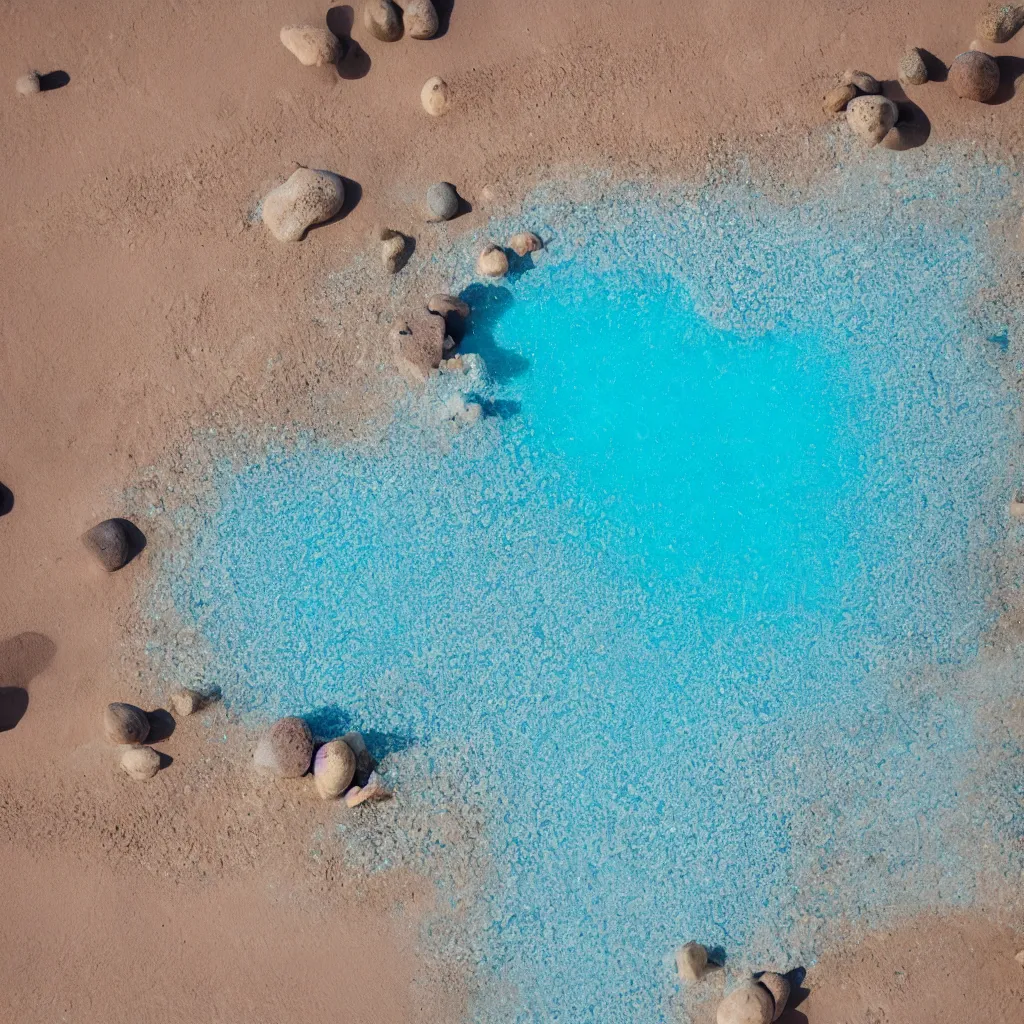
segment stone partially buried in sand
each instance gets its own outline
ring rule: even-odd
[[[301,718],[289,716],[279,719],[261,736],[254,753],[254,762],[258,768],[279,778],[299,778],[308,771],[313,751],[313,740],[308,724]]]
[[[1000,73],[998,63],[990,56],[977,50],[971,50],[957,56],[951,64],[948,75],[948,80],[953,89],[960,98],[981,102],[985,102],[993,98],[998,90],[1000,82]]]
[[[82,540],[87,549],[94,555],[106,571],[113,572],[121,568],[131,560],[133,553],[133,546],[127,521],[118,519],[108,519],[94,526],[83,535]]]
[[[335,65],[340,54],[340,41],[329,29],[306,25],[284,26],[280,32],[280,41],[305,67]]]
[[[701,944],[691,940],[677,950],[675,959],[680,980],[691,983],[701,980],[707,967],[708,961],[707,949]]]
[[[16,92],[23,96],[38,94],[41,90],[40,76],[35,72],[30,72],[21,76],[16,80],[15,85]]]
[[[858,96],[848,104],[846,114],[849,127],[869,146],[874,146],[881,142],[893,127],[898,119],[898,111],[895,104],[884,96],[874,95]]]
[[[898,68],[898,79],[902,85],[922,85],[928,82],[929,76],[927,68],[920,49],[916,47],[911,47],[902,55]]]
[[[765,987],[772,995],[775,1009],[771,1021],[777,1021],[784,1011],[790,997],[791,987],[789,980],[785,976],[775,972],[763,972],[758,979],[758,983]]]
[[[411,385],[422,384],[439,365],[444,354],[444,342],[446,334],[446,323],[443,317],[424,310],[395,322],[389,332],[389,339],[395,366]]]
[[[299,167],[286,181],[269,192],[262,203],[262,220],[273,236],[280,241],[293,242],[301,240],[310,227],[331,219],[340,211],[344,203],[344,186],[340,177],[331,172]]]
[[[405,29],[412,38],[419,40],[431,39],[435,36],[439,28],[439,19],[435,8],[431,0],[408,0],[403,9],[403,20]]]
[[[364,24],[374,37],[381,41],[394,42],[401,38],[403,31],[401,12],[396,5],[389,0],[368,0],[363,9],[363,16]]]
[[[361,786],[353,786],[345,795],[345,805],[351,808],[368,801],[376,801],[388,799],[392,794],[385,786],[382,780],[376,771],[372,771],[365,785]]]
[[[766,988],[755,982],[751,981],[743,984],[729,994],[718,1006],[716,1016],[717,1024],[771,1024],[774,1012],[774,1004],[773,997]]]
[[[328,800],[340,798],[351,786],[355,775],[356,765],[356,757],[351,748],[341,739],[335,739],[324,744],[318,749],[314,758],[313,771],[316,788],[322,799]]]
[[[499,247],[493,244],[488,244],[478,257],[476,265],[477,273],[482,276],[492,278],[502,278],[508,273],[509,265],[506,253]]]
[[[109,741],[119,745],[135,745],[143,743],[148,737],[150,729],[150,722],[145,712],[136,706],[121,702],[113,702],[105,708],[103,716],[104,731]]]
[[[1007,4],[997,3],[989,6],[982,15],[977,25],[977,31],[980,37],[988,42],[1004,43],[1013,37],[1024,25],[1024,6],[1015,4]]]
[[[430,218],[437,221],[448,221],[457,215],[459,207],[459,198],[456,188],[448,182],[438,182],[428,188],[426,196],[426,204]]]
[[[120,763],[123,770],[133,779],[137,781],[143,781],[153,777],[160,770],[160,756],[153,748],[146,746],[135,746],[127,749],[123,752]]]
[[[425,111],[432,116],[439,117],[447,112],[450,100],[448,87],[444,80],[437,76],[432,76],[422,87],[420,96],[422,105]]]

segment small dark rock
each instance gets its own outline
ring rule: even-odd
[[[431,217],[436,220],[446,221],[455,217],[459,209],[459,197],[456,189],[452,184],[445,182],[439,182],[430,186],[427,191],[427,207]]]
[[[130,561],[135,552],[135,546],[132,542],[127,521],[119,519],[108,519],[94,526],[83,535],[83,543],[94,555],[106,571],[113,572],[121,568]]]

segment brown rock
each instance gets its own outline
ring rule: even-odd
[[[381,41],[394,42],[401,38],[403,31],[401,12],[391,0],[367,0],[363,10],[364,24],[374,37]]]
[[[94,526],[83,535],[82,540],[87,549],[94,555],[106,571],[113,572],[121,568],[132,559],[133,547],[129,534],[127,521],[120,519],[108,519]]]
[[[205,696],[185,686],[174,691],[169,698],[171,709],[176,717],[188,717],[202,708],[206,702]]]
[[[143,781],[153,777],[160,770],[160,756],[153,748],[146,746],[131,746],[124,751],[121,758],[121,767],[131,778],[137,781]]]
[[[105,733],[110,742],[121,745],[133,745],[143,743],[149,735],[150,721],[142,709],[128,703],[116,702],[108,705],[104,712],[103,721]]]
[[[847,70],[841,75],[840,84],[852,84],[860,93],[868,95],[876,95],[881,93],[881,84],[872,76],[864,72],[855,70]]]
[[[427,307],[430,312],[446,317],[453,312],[465,319],[470,316],[470,306],[462,300],[450,294],[438,293],[431,296],[427,301]]]
[[[331,65],[336,63],[340,54],[340,41],[329,29],[306,25],[284,26],[280,32],[280,42],[306,67]]]
[[[928,71],[921,52],[919,48],[911,47],[903,54],[898,67],[898,79],[902,85],[922,85],[928,82],[929,78]]]
[[[476,264],[477,273],[484,277],[498,278],[503,277],[508,273],[509,267],[507,255],[501,248],[493,244],[488,244],[480,254]]]
[[[535,233],[525,231],[514,234],[508,241],[508,248],[512,249],[518,256],[524,257],[530,253],[543,249],[543,242]]]
[[[982,15],[977,25],[977,31],[980,37],[988,42],[1004,43],[1013,37],[1024,24],[1024,6],[1013,4],[996,3],[989,6]]]
[[[352,784],[356,767],[356,757],[351,748],[341,739],[335,739],[321,746],[315,754],[313,767],[314,779],[317,790],[323,800],[337,799],[349,789]]]
[[[748,981],[730,993],[718,1006],[716,1017],[717,1024],[771,1024],[774,1012],[773,998],[766,988],[755,982]]]
[[[432,116],[439,117],[446,113],[449,107],[450,100],[449,89],[446,83],[437,75],[427,80],[421,90],[421,103],[426,112]]]
[[[390,330],[389,335],[395,366],[411,385],[422,384],[439,365],[444,353],[444,341],[446,334],[445,319],[426,310],[395,323]]]
[[[303,719],[296,717],[285,717],[276,721],[261,737],[254,753],[254,761],[257,767],[280,778],[295,778],[303,776],[309,768],[313,750],[313,741],[309,727]]]
[[[406,249],[406,238],[400,233],[386,228],[382,233],[382,243],[381,256],[384,269],[391,274],[395,274],[401,268]]]
[[[33,71],[21,76],[16,80],[15,85],[16,92],[20,95],[25,96],[36,94],[41,91],[41,84],[39,74]]]
[[[990,100],[998,90],[1000,82],[999,66],[992,57],[979,51],[971,50],[957,56],[950,67],[948,77],[950,84],[960,98],[983,102]]]
[[[856,87],[851,84],[843,84],[835,87],[826,94],[823,101],[823,109],[828,113],[836,114],[844,110],[849,102],[858,95]]]
[[[340,177],[331,172],[299,167],[284,183],[271,190],[263,200],[262,209],[262,220],[273,236],[280,241],[293,242],[301,240],[311,226],[330,219],[340,211],[344,202],[344,186]]]
[[[874,95],[866,95],[855,98],[848,104],[846,114],[849,127],[869,146],[874,146],[882,141],[895,124],[898,117],[898,111],[895,104],[884,96]]]

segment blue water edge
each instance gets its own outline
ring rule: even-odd
[[[956,687],[996,614],[992,602],[1018,459],[1017,400],[1004,380],[1006,324],[978,324],[971,300],[993,271],[986,226],[1011,191],[1000,171],[975,167],[969,187],[946,165],[893,181],[854,167],[785,206],[734,184],[681,195],[620,186],[575,203],[539,192],[525,221],[548,240],[547,251],[517,262],[508,281],[464,288],[473,311],[461,351],[480,353],[488,373],[474,382],[446,374],[403,405],[384,444],[337,449],[311,441],[221,469],[215,510],[163,576],[183,625],[197,630],[207,648],[207,671],[233,709],[257,722],[285,713],[306,713],[322,733],[355,726],[371,733],[399,794],[386,813],[394,830],[445,810],[424,797],[456,762],[465,773],[461,798],[481,810],[487,872],[466,943],[476,962],[472,1015],[480,1021],[648,1023],[670,1016],[673,948],[693,937],[720,951],[730,964],[787,968],[812,958],[838,921],[870,920],[974,900],[981,843],[1000,843],[988,798],[971,781],[992,753]],[[430,418],[458,388],[485,413],[470,427]],[[426,829],[388,847],[408,859],[440,833]],[[349,814],[340,835],[355,848],[375,841]]]

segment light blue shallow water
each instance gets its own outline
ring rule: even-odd
[[[481,1020],[650,1022],[666,1014],[672,948],[691,937],[722,948],[733,961],[772,955],[781,968],[812,954],[830,922],[972,900],[978,865],[970,851],[991,830],[992,801],[965,806],[970,775],[986,755],[969,712],[914,680],[953,680],[992,620],[993,548],[1006,532],[1017,403],[1001,382],[998,347],[978,339],[966,305],[987,271],[977,212],[995,209],[1007,191],[996,175],[954,207],[938,169],[931,180],[884,188],[862,178],[788,209],[734,189],[685,201],[616,192],[584,210],[539,199],[533,215],[553,243],[537,264],[501,285],[473,285],[464,293],[475,311],[462,349],[482,353],[490,378],[477,394],[490,415],[459,434],[421,427],[433,393],[401,412],[391,438],[378,450],[333,450],[310,442],[220,474],[217,507],[170,578],[179,615],[208,645],[209,671],[234,709],[257,718],[303,712],[325,732],[344,726],[373,730],[405,800],[387,811],[398,829],[455,750],[472,771],[464,794],[482,807],[492,871],[471,945],[479,962],[474,1014]],[[965,845],[949,830],[978,829]]]

